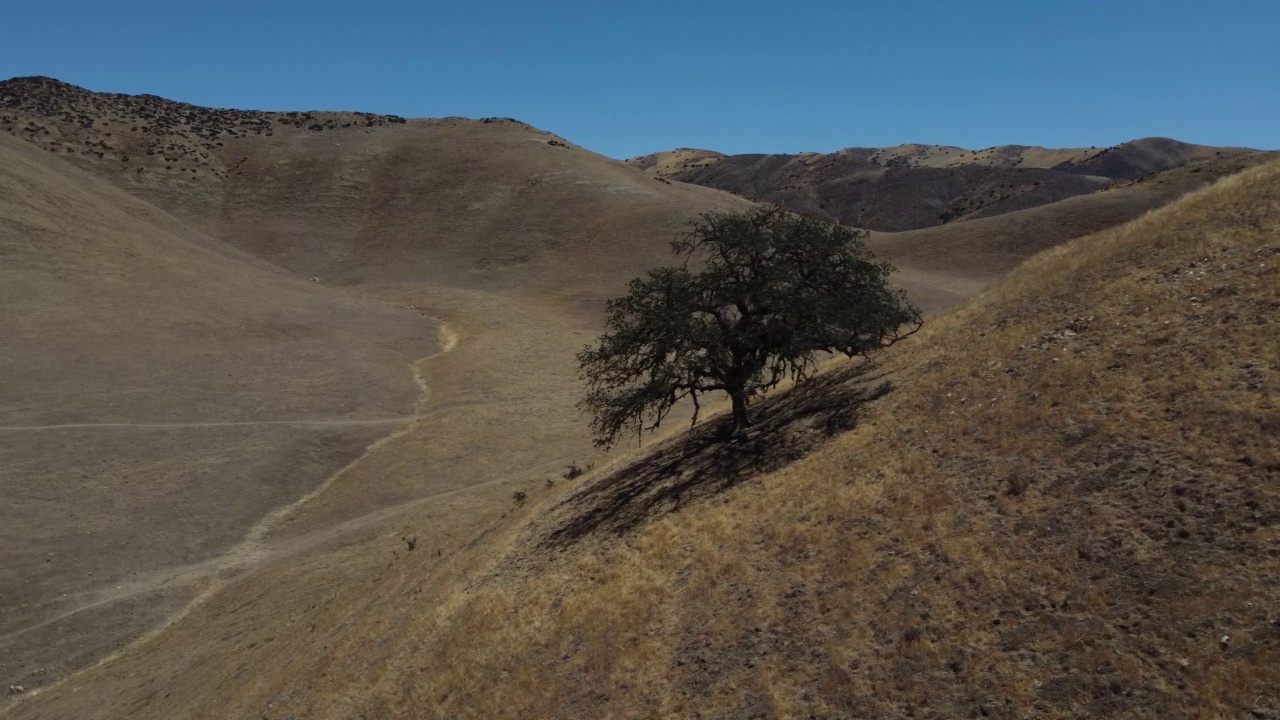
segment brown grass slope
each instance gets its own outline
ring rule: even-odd
[[[208,717],[262,713],[306,717],[1071,717],[1108,715],[1215,718],[1279,712],[1272,690],[1280,684],[1280,621],[1272,602],[1280,591],[1279,395],[1280,165],[1273,164],[1227,180],[1134,222],[1041,254],[974,302],[943,318],[872,366],[827,375],[817,396],[780,396],[764,413],[773,432],[753,436],[740,451],[679,440],[636,465],[592,480],[550,510],[462,552],[451,569],[413,553],[389,564],[378,579],[274,628],[271,643],[245,649],[224,666],[242,670],[175,714]],[[55,717],[74,700],[67,693],[21,708],[18,717]],[[602,507],[620,512],[579,532],[563,532]],[[643,475],[638,503],[612,489]],[[653,483],[684,487],[685,501],[653,490]],[[634,522],[624,512],[638,506],[660,514]],[[736,485],[710,470],[737,467]]]
[[[314,497],[239,547],[230,566],[218,562],[185,575],[186,585],[201,591],[163,631],[126,648],[102,665],[11,706],[13,717],[153,717],[318,716],[431,714],[433,701],[479,708],[458,682],[423,680],[405,664],[422,652],[451,654],[450,646],[423,651],[438,639],[469,645],[465,625],[487,617],[496,633],[499,618],[474,613],[464,588],[488,562],[537,578],[541,566],[506,550],[524,538],[510,515],[512,491],[524,491],[535,505],[559,499],[566,483],[546,486],[569,463],[594,459],[574,404],[573,352],[598,331],[599,302],[650,263],[666,260],[665,243],[691,216],[705,209],[742,207],[742,201],[714,190],[658,180],[514,121],[412,120],[345,113],[266,113],[205,109],[150,97],[100,95],[43,78],[0,83],[0,125],[217,237],[293,271],[444,320],[451,350],[417,366],[429,390],[419,420],[332,477]],[[795,440],[745,456],[709,454],[692,467],[737,467],[739,479],[805,452],[852,418],[827,400],[866,396],[855,382],[849,391],[825,393],[820,412],[778,410],[773,424]],[[932,308],[953,304],[992,280],[980,243],[954,269],[912,270],[913,289],[928,294]],[[641,494],[631,508],[667,508],[701,495],[700,485],[674,493]],[[464,687],[522,691],[524,681],[500,684],[470,677]],[[606,637],[570,647],[612,651]],[[601,714],[578,702],[567,711]]]
[[[543,275],[555,275],[555,285],[591,284],[601,271],[630,272],[665,255],[665,244],[694,209],[739,202],[707,189],[667,184],[511,119],[416,119],[329,112],[288,113],[209,109],[147,96],[99,94],[47,78],[21,78],[0,83],[0,126],[163,208],[206,233],[308,278],[335,284],[427,283],[474,289],[512,289]]]
[[[327,297],[334,291],[296,277],[346,285],[349,292],[444,321],[447,351],[416,366],[427,389],[416,420],[328,478],[321,462],[260,468],[266,475],[294,478],[287,495],[261,507],[250,532],[192,499],[199,525],[176,513],[171,531],[153,534],[158,547],[186,548],[211,536],[241,540],[218,557],[193,556],[174,574],[146,575],[121,584],[118,594],[148,605],[134,627],[167,627],[138,645],[119,646],[138,632],[107,633],[90,644],[81,634],[53,647],[25,619],[13,621],[27,649],[49,662],[23,661],[17,680],[30,690],[115,649],[116,658],[65,687],[96,687],[70,715],[120,716],[136,713],[137,678],[168,678],[177,703],[206,698],[215,665],[331,595],[333,588],[366,584],[406,535],[437,551],[452,551],[506,513],[513,490],[540,490],[570,462],[590,463],[596,454],[574,405],[579,390],[572,355],[597,332],[603,297],[613,295],[645,267],[668,259],[667,243],[697,212],[746,206],[740,198],[704,188],[665,183],[512,120],[410,120],[345,113],[271,113],[205,109],[148,96],[103,95],[39,77],[0,84],[0,120],[10,119],[31,162],[73,163],[75,177],[105,179],[129,195],[93,183],[127,214],[152,213],[204,250],[273,270],[282,286]],[[281,342],[251,357],[280,392],[261,396],[263,411],[272,397],[306,404],[309,384],[351,370],[339,362],[317,371],[295,355],[314,355],[309,339],[342,353],[368,354],[383,341],[311,332],[309,311],[234,285],[240,300],[266,314],[280,305]],[[59,447],[29,445],[22,477],[64,477],[62,464],[87,453],[121,467],[162,467],[175,478],[220,477],[185,429],[149,428],[174,440],[137,443],[135,456],[79,436],[63,436]],[[139,303],[147,313],[119,304],[102,306],[102,322],[166,324],[154,308],[193,309],[192,327],[222,326],[199,269],[192,269],[190,297],[168,297],[169,283]],[[206,377],[194,371],[185,403],[212,418],[223,393],[215,357]],[[253,458],[241,449],[289,426],[217,427],[225,458]],[[110,596],[79,594],[65,616],[88,634],[112,624],[95,613]],[[232,332],[236,312],[227,311],[228,334],[208,330],[211,344],[240,352],[270,330],[251,325]],[[184,375],[159,351],[128,366],[140,377]],[[372,319],[355,324],[395,345],[416,336]],[[122,412],[146,405],[140,385],[130,379],[129,396],[101,403]],[[40,560],[38,532],[14,530],[14,550]],[[368,437],[355,447],[321,446],[335,458],[399,427],[382,424],[361,429]],[[262,512],[301,495],[323,481],[319,489],[282,515],[261,519]],[[121,515],[116,526],[148,543],[148,524]],[[145,266],[173,251],[143,244],[131,249]],[[192,357],[219,356],[188,334],[186,352]],[[50,357],[83,357],[88,350],[50,345]],[[300,373],[290,384],[268,370],[293,363]],[[181,591],[158,604],[147,593],[157,586]],[[64,383],[73,369],[49,367],[45,380]],[[135,544],[104,543],[100,554],[137,551]],[[342,403],[316,393],[314,404],[336,412]],[[407,359],[394,367],[396,379],[411,383]],[[47,523],[59,532],[74,530],[74,518]],[[38,397],[26,407],[48,413],[53,405]],[[335,311],[326,321],[345,328],[347,317]],[[31,323],[33,344],[47,328]],[[139,497],[164,496],[139,484]],[[214,487],[190,478],[183,487]],[[160,205],[172,217],[127,195]],[[145,228],[116,233],[145,236]],[[30,692],[10,699],[37,700]]]
[[[1180,198],[1187,193],[1276,156],[1272,153],[1235,159],[1217,159],[1196,163],[1135,181],[1121,183],[1107,190],[1015,212],[899,233],[872,233],[867,245],[880,256],[890,259],[899,268],[897,283],[908,290],[924,308],[934,310],[950,307],[1002,276],[1034,254],[1063,243],[1116,226]]]
[[[102,95],[42,77],[0,82],[0,124],[231,243],[307,277],[338,284],[451,286],[472,290],[599,297],[614,292],[618,280],[665,258],[665,242],[699,209],[732,206],[722,193],[663,183],[513,120],[414,120],[347,113],[275,113],[207,109],[146,96]],[[974,152],[931,146],[844,150],[832,155],[759,156],[803,179],[829,173],[837,184],[852,182],[843,172],[870,173],[869,187],[893,187],[875,211],[909,227],[936,223],[941,200],[973,184],[975,202],[956,218],[1008,217],[977,227],[953,221],[919,236],[885,237],[877,246],[903,269],[902,281],[929,308],[950,306],[993,278],[979,239],[991,236],[1002,271],[1041,248],[1122,222],[1260,159],[1261,154],[1175,144],[1162,155],[1156,141],[1137,141],[1109,150],[1058,151],[1011,145]],[[1198,168],[1115,186],[1119,193],[1099,192],[1059,206],[1053,185],[1030,180],[1016,191],[988,174],[1025,171],[1026,177],[1055,172],[1077,192],[1098,188],[1100,181],[1048,169],[1069,162],[1084,163],[1102,155],[1175,165],[1193,160]],[[629,161],[652,172],[675,163],[715,165],[733,159],[705,151],[679,150]],[[937,273],[936,249],[943,249],[951,265]],[[1043,214],[1016,211],[1045,202]],[[171,147],[192,145],[189,158]]]
[[[993,216],[1043,205],[1105,189],[1115,183],[1215,160],[1245,160],[1259,156],[1259,152],[1238,148],[1209,148],[1161,138],[1147,138],[1099,150],[1053,150],[1024,146],[999,146],[980,151],[929,145],[908,145],[891,148],[851,148],[828,154],[722,156],[704,151],[683,150],[631,159],[629,163],[655,175],[716,188],[777,203],[836,222],[879,231],[893,232],[944,225],[959,220]]]
[[[9,137],[0,137],[0,387],[0,626],[0,683],[32,685],[92,658],[142,630],[189,589],[146,580],[221,553],[265,513],[296,498],[415,413],[420,397],[410,363],[436,350],[436,325],[426,318],[306,283],[199,236],[158,210]]]
[[[458,352],[432,363],[438,382],[427,378],[434,404],[448,407],[448,413],[415,428],[420,436],[453,437],[458,445],[436,442],[436,460],[392,452],[378,457],[395,466],[374,489],[341,485],[312,505],[348,519],[457,485],[494,480],[494,468],[463,461],[474,457],[508,457],[519,473],[544,472],[547,464],[592,454],[573,407],[578,390],[572,355],[593,336],[606,298],[646,267],[670,260],[668,242],[701,211],[747,206],[740,198],[707,188],[666,183],[511,119],[406,120],[339,113],[269,113],[201,108],[151,97],[100,94],[41,77],[0,83],[0,99],[20,124],[111,151],[67,154],[81,167],[149,200],[233,246],[323,284],[336,284],[444,320],[458,338]],[[202,159],[193,173],[162,152],[149,156],[139,149],[198,141]],[[430,468],[428,483],[412,470]],[[486,433],[467,433],[468,426],[489,428]]]

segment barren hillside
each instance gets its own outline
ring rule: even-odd
[[[922,306],[932,309],[950,307],[1006,273],[1036,253],[1071,240],[1114,227],[1174,201],[1192,191],[1275,156],[1270,154],[1236,160],[1218,160],[1175,169],[1136,181],[1121,183],[1105,191],[1066,199],[1059,202],[986,218],[897,233],[872,233],[867,245],[878,254],[891,259],[900,270],[896,281],[914,295]]]

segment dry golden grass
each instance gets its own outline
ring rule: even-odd
[[[744,206],[743,200],[703,188],[666,184],[517,122],[450,119],[344,126],[353,116],[319,112],[320,132],[287,123],[289,114],[237,113],[228,126],[217,111],[45,83],[54,89],[0,113],[43,130],[29,143],[1,135],[0,326],[5,339],[0,396],[2,427],[117,422],[145,426],[0,431],[0,486],[10,500],[0,522],[5,541],[0,573],[0,686],[23,685],[25,694],[0,694],[0,704],[37,699],[40,689],[121,649],[111,664],[127,677],[117,689],[82,693],[63,715],[132,714],[104,697],[133,697],[135,678],[173,677],[170,693],[192,705],[217,696],[217,678],[235,674],[241,645],[226,638],[255,637],[329,596],[320,579],[282,582],[307,568],[358,587],[381,570],[389,553],[405,551],[404,535],[448,556],[509,511],[513,491],[537,494],[571,462],[590,463],[596,454],[577,412],[573,354],[595,334],[603,301],[643,268],[667,257],[666,243],[698,211]],[[333,420],[333,425],[204,427],[201,422]],[[416,363],[436,350],[436,317],[444,322],[457,347]],[[253,620],[223,610],[253,607]]]
[[[1218,180],[1274,158],[1274,154],[1257,154],[1249,157],[1235,156],[1207,159],[1161,173],[1141,181],[1121,184],[1108,190],[1070,198],[1046,205],[933,227],[896,233],[872,233],[867,244],[875,251],[912,272],[927,275],[923,283],[906,278],[908,288],[936,286],[935,276],[967,278],[972,281],[988,281],[1002,276],[1034,254],[1076,238],[1096,233],[1131,220]]]
[[[1280,166],[1272,165],[1230,179],[1129,225],[1047,252],[971,304],[931,324],[925,333],[880,361],[875,370],[894,386],[854,428],[803,460],[661,517],[621,536],[597,533],[556,549],[533,549],[540,520],[526,527],[513,520],[474,549],[453,578],[411,557],[347,601],[297,620],[332,628],[320,643],[302,629],[278,635],[273,656],[244,655],[245,671],[225,693],[236,712],[295,713],[302,717],[689,717],[1126,716],[1210,718],[1276,710],[1272,689],[1280,685],[1280,621],[1272,604],[1280,589],[1280,475],[1277,285],[1280,280]],[[187,709],[215,717],[220,708]]]
[[[0,685],[36,686],[92,661],[161,622],[189,599],[194,589],[181,578],[233,546],[272,509],[291,502],[414,415],[419,393],[410,365],[415,359],[435,352],[436,324],[421,315],[349,296],[293,277],[199,235],[157,209],[10,137],[0,136],[0,443]]]
[[[30,116],[73,147],[105,141],[115,149],[67,155],[78,166],[150,201],[206,234],[191,241],[264,270],[263,257],[321,285],[280,276],[284,284],[332,298],[331,285],[444,321],[455,349],[415,365],[427,391],[418,401],[423,418],[328,479],[314,496],[238,545],[247,562],[197,568],[178,585],[195,597],[160,631],[95,668],[9,706],[13,718],[514,716],[795,715],[895,715],[929,697],[948,714],[1016,714],[1036,701],[1060,715],[1060,696],[1086,693],[1061,677],[1086,664],[1120,702],[1153,703],[1185,693],[1133,645],[1153,620],[1116,619],[1144,584],[1124,584],[1140,561],[1146,577],[1204,584],[1204,592],[1157,595],[1156,622],[1180,613],[1193,617],[1201,653],[1161,640],[1223,696],[1273,681],[1265,661],[1275,657],[1265,624],[1231,629],[1235,664],[1195,665],[1216,650],[1204,617],[1246,620],[1239,589],[1261,596],[1275,587],[1267,557],[1247,577],[1232,564],[1244,551],[1210,541],[1170,571],[1170,543],[1205,537],[1199,525],[1184,538],[1155,537],[1134,509],[1141,500],[1166,510],[1167,494],[1137,495],[1123,468],[1074,506],[1086,467],[1110,470],[1144,451],[1159,472],[1191,471],[1225,489],[1245,450],[1217,465],[1198,455],[1170,455],[1163,435],[1172,421],[1151,404],[1203,401],[1207,385],[1128,364],[1102,372],[1104,350],[1173,366],[1184,361],[1180,344],[1147,346],[1141,333],[1088,320],[1132,274],[1178,262],[1191,238],[1232,228],[1213,205],[1249,207],[1275,174],[1253,176],[1235,199],[1217,193],[1097,240],[1098,265],[1073,261],[1080,248],[1035,263],[1014,282],[884,358],[870,377],[842,371],[768,405],[776,432],[728,454],[680,436],[633,466],[622,459],[579,482],[544,485],[567,464],[591,458],[584,426],[574,412],[573,352],[599,329],[599,303],[645,266],[665,259],[664,242],[700,209],[738,207],[742,201],[705,188],[666,184],[519,123],[448,120],[342,127],[352,116],[319,113],[323,133],[275,119],[274,134],[180,124],[158,142],[183,145],[181,168],[143,150],[158,140],[135,126],[130,98],[76,95],[77,112],[101,113],[92,128]],[[1036,228],[1011,224],[992,244],[971,235],[959,262],[929,264],[940,238],[902,248],[903,275],[935,310],[970,295],[1026,255]],[[1185,420],[1205,447],[1249,418],[1256,395],[1274,387],[1274,339],[1254,331],[1256,361],[1242,393],[1203,428],[1197,413]],[[554,532],[607,505],[620,477],[643,482],[658,457],[683,469],[654,479],[681,492],[646,494],[572,538]],[[1180,213],[1183,225],[1159,258],[1134,257]],[[1204,336],[1206,363],[1241,350],[1239,337]],[[1186,705],[1206,716],[1241,699],[1217,700],[1196,684]],[[1236,495],[1178,494],[1190,514]],[[1155,297],[1174,285],[1131,279],[1134,297]],[[1106,388],[1105,402],[1084,398],[1065,378]],[[1242,295],[1209,298],[1236,309],[1258,294],[1256,283]],[[858,400],[886,378],[897,388],[882,400]],[[1272,497],[1250,497],[1257,518],[1271,518]],[[1275,547],[1260,519],[1251,537],[1263,550]],[[1274,458],[1258,449],[1249,472],[1264,473]],[[163,216],[156,208],[126,202],[132,215]],[[1151,299],[1152,317],[1184,318]],[[1245,522],[1225,513],[1196,523]],[[514,508],[517,489],[531,501]]]

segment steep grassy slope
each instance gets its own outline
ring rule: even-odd
[[[774,202],[836,222],[879,231],[894,232],[944,225],[958,220],[988,217],[1040,206],[1102,190],[1114,184],[1194,164],[1208,164],[1221,173],[1224,162],[1247,161],[1260,153],[1238,148],[1209,148],[1161,138],[1147,138],[1104,149],[1058,150],[1024,146],[999,146],[980,151],[929,145],[907,145],[889,148],[850,148],[829,154],[820,153],[727,156],[699,150],[681,150],[630,159],[628,163],[657,176],[708,186]]]
[[[0,137],[0,360],[0,490],[6,499],[0,512],[0,682],[22,684],[39,668],[49,677],[135,635],[187,588],[147,584],[132,594],[127,585],[221,553],[271,508],[290,502],[413,415],[421,397],[410,363],[436,351],[436,325],[426,318],[299,281],[192,233],[166,214],[11,138]]]
[[[586,484],[525,524],[515,523],[443,561],[426,553],[400,555],[366,586],[337,593],[268,630],[271,642],[241,644],[233,657],[176,678],[183,697],[147,698],[137,667],[116,666],[80,688],[145,716],[291,714],[306,717],[872,716],[1055,717],[1112,715],[1209,718],[1280,711],[1270,690],[1280,684],[1280,625],[1272,601],[1280,591],[1280,420],[1275,403],[1280,387],[1277,283],[1280,279],[1280,166],[1271,165],[1222,182],[1143,219],[1042,254],[1002,283],[867,369],[847,365],[807,395],[780,396],[764,414],[784,416],[738,451],[709,449],[692,436]],[[75,694],[61,690],[19,707],[17,717],[58,717],[77,705]],[[637,504],[616,489],[639,475],[672,490],[666,502]],[[638,507],[672,514],[628,517]]]
[[[1176,200],[1187,193],[1267,159],[1268,155],[1234,160],[1217,160],[1179,168],[1137,181],[1123,183],[1105,191],[1006,214],[899,233],[872,233],[867,245],[879,255],[889,258],[900,268],[898,283],[912,293],[923,307],[935,309],[950,307],[1014,268],[1030,256],[1073,239],[1114,227]]]
[[[411,358],[431,353],[435,338],[432,324],[411,314],[348,298],[292,277],[241,254],[217,248],[157,209],[3,138],[4,224],[4,311],[12,326],[3,360],[37,375],[7,373],[0,425],[52,424],[82,421],[201,420],[279,419],[333,411],[335,405],[352,418],[411,413],[416,399],[412,379],[403,370]],[[260,396],[285,377],[306,376],[306,392],[282,393],[276,403]],[[74,373],[48,363],[50,354],[65,362],[93,365]],[[260,380],[225,371],[223,364],[253,368]],[[171,388],[172,395],[137,392],[148,386]],[[139,362],[150,355],[170,361],[153,367]]]
[[[686,714],[721,716],[1078,716],[1221,717],[1278,710],[1269,691],[1280,683],[1280,621],[1270,600],[1280,592],[1280,457],[1278,287],[1280,280],[1280,166],[1273,165],[1230,180],[1139,221],[1048,252],[872,370],[893,387],[856,428],[806,460],[621,539],[597,538],[525,567],[524,577],[499,574],[448,615],[406,628],[402,662],[420,672],[402,694],[391,689],[409,676],[390,671],[373,688],[383,711],[523,716]],[[470,692],[465,677],[505,677],[500,692]]]

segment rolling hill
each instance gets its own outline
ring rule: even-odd
[[[145,602],[122,591],[130,584],[202,562],[223,552],[273,508],[306,493],[326,475],[357,457],[366,445],[415,416],[420,397],[411,363],[436,351],[436,324],[420,315],[349,297],[295,278],[199,236],[159,210],[12,139],[0,136],[0,331],[5,339],[0,366],[0,487],[6,499],[0,517],[4,547],[0,579],[0,674],[16,683],[40,668],[50,675],[137,635],[189,590],[158,582],[147,588]]]
[[[208,235],[302,276],[337,285],[383,285],[400,282],[507,289],[524,286],[534,275],[553,274],[557,286],[589,285],[602,263],[626,272],[665,255],[666,244],[692,212],[719,205],[739,206],[744,203],[710,190],[661,182],[513,119],[414,119],[331,112],[282,113],[210,109],[143,96],[96,93],[47,78],[23,78],[0,83],[0,127],[162,208]],[[563,257],[583,258],[585,262],[558,266]]]
[[[241,584],[205,622],[238,626],[233,652],[206,652],[182,669],[178,653],[216,637],[207,625],[184,623],[150,645],[82,678],[77,690],[114,704],[90,715],[70,688],[60,687],[15,708],[18,717],[219,715],[564,717],[677,715],[752,716],[1264,716],[1273,711],[1280,642],[1269,601],[1280,589],[1280,498],[1276,492],[1276,301],[1280,168],[1273,164],[1224,181],[1144,218],[1044,253],[873,366],[843,365],[808,387],[768,401],[766,450],[800,443],[802,457],[734,456],[687,435],[536,503],[445,556],[384,550],[385,563],[361,585],[335,588],[319,602],[248,624],[232,607],[260,607],[292,591]],[[650,492],[630,495],[638,479]]]
[[[183,669],[176,660],[202,633],[190,623],[82,679],[77,691],[112,703],[89,714],[77,694],[62,686],[16,707],[15,717],[131,716],[465,717],[748,716],[1043,716],[1230,717],[1274,713],[1280,638],[1270,601],[1280,589],[1280,497],[1276,491],[1276,333],[1280,167],[1273,164],[1230,179],[1142,219],[1046,252],[872,366],[843,364],[811,386],[775,397],[761,411],[768,428],[739,452],[686,435],[534,503],[448,555],[382,550],[386,560],[373,576],[287,613],[248,623],[232,607],[266,608],[295,591],[244,583],[205,622],[241,628],[216,656],[207,650]]]
[[[419,534],[425,543],[504,512],[511,490],[595,454],[578,421],[572,354],[591,337],[603,300],[641,268],[666,258],[666,244],[687,220],[707,209],[745,206],[741,199],[704,188],[666,184],[514,121],[412,120],[334,113],[278,114],[209,110],[153,98],[99,94],[47,79],[0,82],[0,121],[40,130],[4,140],[4,305],[0,319],[7,340],[0,404],[4,491],[16,500],[7,510],[0,680],[30,691],[97,661],[146,631],[175,620],[252,567],[358,541],[435,498],[432,507],[467,507]]]
[[[20,340],[7,362],[0,414],[29,429],[0,432],[4,492],[17,499],[2,561],[19,593],[1,603],[0,680],[23,687],[0,712],[11,718],[554,716],[685,714],[942,715],[1129,712],[1210,716],[1252,708],[1248,694],[1275,681],[1276,643],[1261,604],[1275,590],[1273,465],[1274,297],[1275,165],[1222,180],[1265,156],[1142,142],[1106,153],[997,148],[950,168],[941,148],[867,152],[894,173],[1049,173],[1102,187],[1037,204],[968,210],[962,220],[869,238],[918,301],[937,314],[989,288],[871,368],[847,364],[761,408],[766,430],[739,452],[719,450],[677,426],[666,443],[598,455],[577,412],[573,354],[600,330],[601,303],[647,266],[667,261],[666,243],[700,211],[746,207],[740,196],[663,177],[660,168],[727,160],[698,150],[623,165],[513,119],[410,119],[354,113],[214,110],[148,96],[103,95],[43,77],[0,82],[0,131],[0,201],[0,328]],[[1213,182],[1213,187],[1121,228],[1122,224]],[[1115,168],[1171,167],[1128,180]],[[223,425],[306,420],[337,424]],[[107,423],[160,427],[47,427]]]

